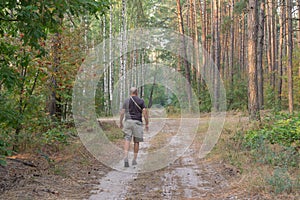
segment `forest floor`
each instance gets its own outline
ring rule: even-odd
[[[247,160],[243,163],[234,154],[230,154],[227,144],[236,130],[248,126],[248,117],[240,113],[228,113],[226,119],[225,125],[218,143],[213,151],[203,159],[198,158],[198,153],[208,126],[209,115],[201,117],[201,126],[192,144],[183,155],[173,163],[162,169],[146,173],[130,173],[113,170],[97,161],[84,147],[78,138],[73,140],[71,144],[56,151],[48,152],[49,158],[41,155],[23,154],[17,155],[8,159],[8,165],[0,168],[0,199],[105,199],[204,199],[300,199],[298,194],[286,194],[276,195],[268,193],[267,187],[262,180],[260,171],[265,169],[264,173],[270,173],[267,168],[254,169],[258,164],[249,164]],[[166,138],[150,141],[146,148],[160,148],[157,144]],[[170,126],[178,124],[178,120],[173,119],[166,122]],[[122,146],[122,140],[115,140],[117,145]],[[155,129],[156,124],[152,122],[149,127]],[[138,166],[143,164],[143,159],[139,158]],[[141,151],[146,151],[145,146],[141,145]]]

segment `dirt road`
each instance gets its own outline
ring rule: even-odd
[[[81,141],[76,137],[72,144],[62,149],[54,151],[44,150],[50,157],[51,162],[47,161],[44,157],[38,154],[17,154],[13,160],[8,160],[8,166],[0,168],[0,199],[31,199],[35,200],[42,199],[77,200],[88,199],[94,200],[127,199],[229,199],[264,199],[250,192],[240,184],[246,179],[236,168],[223,161],[219,156],[219,152],[214,152],[203,159],[199,159],[199,150],[208,128],[209,115],[200,119],[196,137],[192,139],[192,143],[181,156],[171,162],[165,157],[157,159],[157,165],[168,163],[167,165],[161,165],[159,169],[150,170],[144,166],[149,166],[150,153],[168,146],[171,159],[180,151],[182,142],[185,138],[177,134],[178,130],[182,132],[190,130],[190,126],[180,127],[178,119],[168,119],[152,120],[150,126],[150,132],[145,134],[145,142],[141,144],[141,150],[136,167],[131,166],[127,169],[124,169],[122,159],[115,168],[122,170],[114,170],[110,167],[104,165],[95,159],[82,145]],[[231,129],[237,126],[240,117],[235,115],[227,115],[225,129]],[[117,141],[117,146],[122,147],[124,141]],[[29,162],[34,166],[23,165]],[[192,120],[184,124],[193,124]],[[16,163],[15,159],[23,161]],[[149,172],[143,172],[146,168]],[[114,125],[116,130],[120,130]]]
[[[235,191],[234,186],[241,177],[239,177],[239,171],[234,167],[222,163],[222,161],[215,161],[207,159],[199,159],[199,149],[202,143],[207,130],[209,118],[202,118],[197,135],[193,140],[193,144],[185,151],[185,153],[174,162],[161,169],[149,172],[139,173],[139,167],[134,167],[130,166],[130,168],[123,171],[111,171],[99,180],[99,184],[95,189],[89,199],[91,200],[102,199],[249,199],[256,199],[253,197],[247,197],[247,195],[243,190]],[[150,127],[152,127],[152,132],[146,134],[146,138],[145,142],[141,144],[141,154],[138,164],[140,166],[146,162],[147,158],[147,154],[142,154],[150,149],[157,149],[168,143],[171,139],[179,123],[178,119],[165,119],[163,129],[156,126],[161,126],[163,122],[159,121],[150,123]],[[176,148],[175,145],[170,148]],[[155,132],[161,134],[155,134]]]

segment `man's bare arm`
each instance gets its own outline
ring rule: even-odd
[[[145,107],[143,110],[143,113],[146,125],[144,126],[146,126],[146,130],[148,130],[149,124],[149,118],[148,111]]]
[[[120,113],[120,128],[123,128],[123,122],[125,111],[125,109],[122,109]]]

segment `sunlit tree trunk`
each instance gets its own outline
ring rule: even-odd
[[[249,0],[249,4],[248,10],[249,8],[248,17],[248,66],[249,78],[248,82],[249,94],[249,115],[251,120],[259,120],[260,116],[259,115],[259,109],[257,91],[258,91],[257,82],[257,61],[256,55],[257,33],[257,1],[255,0]]]
[[[279,22],[280,30],[279,37],[278,56],[278,99],[279,105],[281,105],[282,95],[282,85],[283,67],[283,57],[285,54],[285,49],[287,48],[284,48],[285,43],[284,41],[286,30],[286,25],[285,21],[286,17],[286,7],[285,5],[279,6],[281,5],[277,6],[280,8],[279,18]],[[283,1],[283,4],[285,4],[285,1]]]
[[[192,27],[194,31],[193,38],[194,45],[195,51],[195,66],[197,70],[196,71],[196,80],[198,91],[200,91],[200,63],[199,46],[199,42],[198,38],[199,36],[197,24],[197,13],[196,4],[196,0],[190,0],[191,7],[192,25],[193,25]]]
[[[108,115],[109,111],[109,95],[108,90],[109,92],[108,75],[109,69],[107,67],[106,50],[106,41],[105,43],[106,35],[106,18],[104,14],[102,24],[102,30],[103,44],[103,65],[104,69],[103,73],[104,82],[103,86],[104,98],[104,105],[105,115]]]
[[[233,0],[231,2],[230,13],[231,17],[230,38],[230,49],[229,66],[229,76],[230,88],[233,89],[234,67],[234,54],[235,50],[234,48],[235,44],[234,39],[235,41],[235,34],[234,11],[234,7],[235,1]]]
[[[287,10],[286,8],[287,14],[287,27],[288,31],[287,36],[287,54],[288,62],[287,66],[288,84],[288,96],[289,112],[292,113],[293,111],[293,75],[292,68],[293,44],[293,36],[292,17],[292,9],[293,1],[291,0],[287,0]]]
[[[214,22],[215,24],[214,17],[214,1],[211,1],[210,4],[211,11],[210,14],[211,21],[210,22],[210,31],[211,35],[210,48],[210,55],[213,60],[215,57],[215,37]],[[214,69],[213,67],[209,67],[208,72],[209,76],[209,80],[212,84],[212,88],[215,88],[215,84],[214,77],[215,74]]]
[[[202,49],[205,51],[207,51],[207,39],[206,41],[207,29],[206,30],[208,22],[206,19],[207,14],[206,11],[206,1],[203,1],[201,6],[201,0],[199,3],[200,18],[201,24],[201,33]],[[203,55],[202,57],[202,61],[203,73],[204,75],[206,72],[206,56]],[[196,27],[197,29],[197,24]],[[200,66],[200,63],[199,64]]]
[[[258,35],[257,54],[257,72],[258,92],[258,97],[259,109],[263,109],[264,102],[263,93],[263,57],[264,37],[264,27],[265,11],[264,13],[265,5],[265,0],[260,0],[259,11],[258,16],[259,14],[258,31]]]
[[[300,0],[297,1],[298,13],[298,29],[297,33],[298,37],[298,48],[300,48]],[[300,66],[299,64],[298,75],[300,79]]]
[[[120,36],[121,34],[120,51],[120,74],[119,78],[120,82],[120,93],[119,91],[120,99],[120,109],[122,106],[122,104],[126,95],[127,90],[126,77],[126,61],[127,57],[125,52],[127,52],[126,45],[127,41],[126,34],[127,29],[126,12],[126,0],[122,0],[122,12],[121,21],[122,19],[121,27]]]
[[[215,54],[214,57],[214,61],[217,70],[214,71],[215,75],[214,73],[214,108],[215,110],[219,110],[219,93],[220,75],[220,39],[219,20],[219,0],[214,0],[216,1],[213,1],[214,6],[213,10],[214,16],[214,37],[215,37],[214,41],[215,41],[214,46],[214,50]]]
[[[297,26],[298,24],[297,38],[298,48],[300,48],[300,0],[297,0],[297,4],[298,14],[298,23]],[[300,76],[300,65],[299,67],[299,78]]]
[[[191,105],[191,79],[189,65],[186,58],[187,58],[186,45],[185,38],[184,38],[185,36],[183,20],[182,12],[181,7],[180,0],[176,0],[177,5],[177,9],[179,30],[182,36],[182,48],[184,56],[185,57],[183,61],[185,69],[186,85],[187,89],[187,93],[188,97],[189,105]]]
[[[273,89],[275,84],[275,82],[274,84],[275,78],[274,74],[275,72],[274,60],[273,39],[273,4],[272,0],[269,0],[267,4],[267,39],[267,50],[268,48],[267,55],[268,69],[269,75],[270,85]]]
[[[113,97],[113,70],[112,53],[113,49],[112,44],[112,30],[113,12],[113,8],[114,7],[110,6],[109,15],[109,95],[110,103],[109,108],[110,106],[110,111],[111,113],[111,108]]]

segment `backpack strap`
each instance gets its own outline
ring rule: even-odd
[[[131,95],[130,97],[131,99],[134,103],[139,109],[142,113],[142,109],[141,108],[132,97]]]

